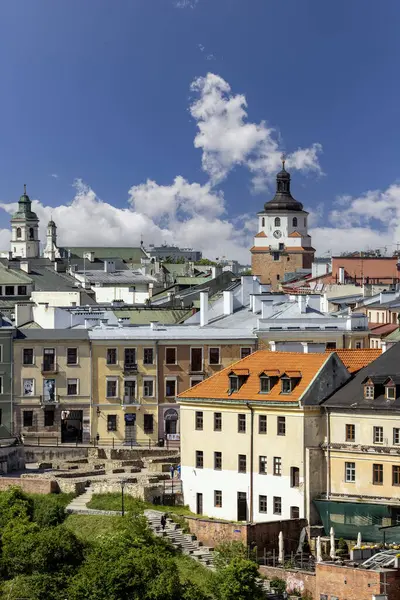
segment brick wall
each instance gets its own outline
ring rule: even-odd
[[[282,255],[278,261],[273,261],[273,256],[268,252],[263,253],[255,252],[252,255],[252,274],[259,276],[261,283],[271,283],[276,290],[284,279],[284,273],[289,272],[294,272],[298,269],[310,267],[312,261],[313,255],[297,253]],[[277,275],[279,275],[279,280],[277,279]]]
[[[376,571],[326,564],[318,564],[316,570],[316,598],[319,600],[320,596],[324,594],[330,597],[335,596],[342,600],[371,600],[372,596],[384,593],[384,574]],[[388,600],[396,600],[399,598],[400,580],[400,574],[398,570],[387,570],[386,573]]]
[[[275,549],[278,552],[278,536],[280,531],[282,531],[286,542],[285,552],[289,552],[296,551],[301,530],[307,523],[305,519],[297,520],[290,520],[260,523],[250,525],[242,524],[244,525],[220,521],[196,518],[197,517],[185,517],[187,523],[191,532],[204,544],[209,546],[216,547],[220,542],[235,541],[241,541],[246,545],[253,544],[257,547],[260,555],[265,547],[267,551]]]
[[[315,599],[319,600],[319,598],[316,594],[316,577],[315,573],[305,572],[307,571],[291,570],[286,570],[281,568],[277,568],[265,566],[260,566],[259,570],[262,575],[268,579],[277,578],[285,580],[287,583],[287,587],[288,591],[298,590],[302,592],[302,593],[307,592]]]
[[[35,494],[45,494],[56,493],[60,490],[57,483],[55,480],[43,478],[20,478],[22,479],[7,477],[0,477],[0,491],[4,491],[12,487],[17,487],[21,488],[23,492]]]

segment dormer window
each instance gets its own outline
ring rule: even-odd
[[[233,393],[239,391],[242,386],[246,381],[250,373],[248,369],[243,369],[239,368],[231,371],[229,375],[229,383],[230,381],[229,389],[229,393]]]
[[[374,385],[368,384],[367,383],[364,387],[364,397],[367,399],[374,399]]]
[[[237,392],[239,389],[239,377],[234,375],[230,375],[229,377],[230,383],[230,392]]]
[[[281,393],[283,394],[287,394],[291,393],[292,389],[292,382],[290,378],[288,377],[282,377],[281,380]]]
[[[386,399],[390,400],[394,400],[397,398],[398,394],[397,395],[398,387],[397,387],[400,383],[400,378],[397,376],[388,376],[384,382],[385,390],[385,395]]]
[[[390,400],[395,400],[396,398],[396,388],[393,386],[386,386],[386,398]]]
[[[270,392],[271,385],[270,378],[266,376],[261,376],[260,379],[260,393],[265,393],[265,394]]]

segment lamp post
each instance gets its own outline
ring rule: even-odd
[[[125,513],[124,506],[124,490],[126,483],[125,481],[121,481],[121,502],[122,506],[121,507],[122,509],[121,512],[123,518]]]

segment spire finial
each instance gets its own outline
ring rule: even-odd
[[[24,184],[24,195],[26,195],[26,184]]]
[[[285,166],[286,158],[287,158],[286,153],[283,152],[281,156],[282,165],[282,169],[285,170]]]

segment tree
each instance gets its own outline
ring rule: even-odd
[[[201,259],[195,263],[196,265],[211,266],[217,266],[217,263],[206,258],[203,258]]]
[[[28,521],[32,520],[34,509],[34,504],[33,499],[28,496],[18,487],[12,487],[7,491],[0,494],[0,528],[2,528],[8,524],[12,519],[25,519]]]
[[[2,596],[8,600],[19,600],[22,598],[29,598],[29,600],[65,600],[66,596],[65,587],[66,589],[66,582],[64,578],[45,574],[35,574],[29,576],[21,575],[4,584],[1,590]]]
[[[57,495],[53,494],[54,495],[45,495],[35,499],[34,506],[33,520],[41,527],[56,526],[62,523],[65,519],[67,515],[65,508],[61,503]]]
[[[256,557],[255,552],[251,550],[241,541],[230,541],[228,542],[223,542],[215,548],[215,555],[214,563],[217,569],[221,569],[227,566],[235,559],[242,559],[255,561]]]
[[[218,600],[260,600],[265,596],[258,581],[259,576],[258,567],[254,562],[238,558],[234,558],[229,565],[219,571],[218,576],[218,589],[217,596]]]

